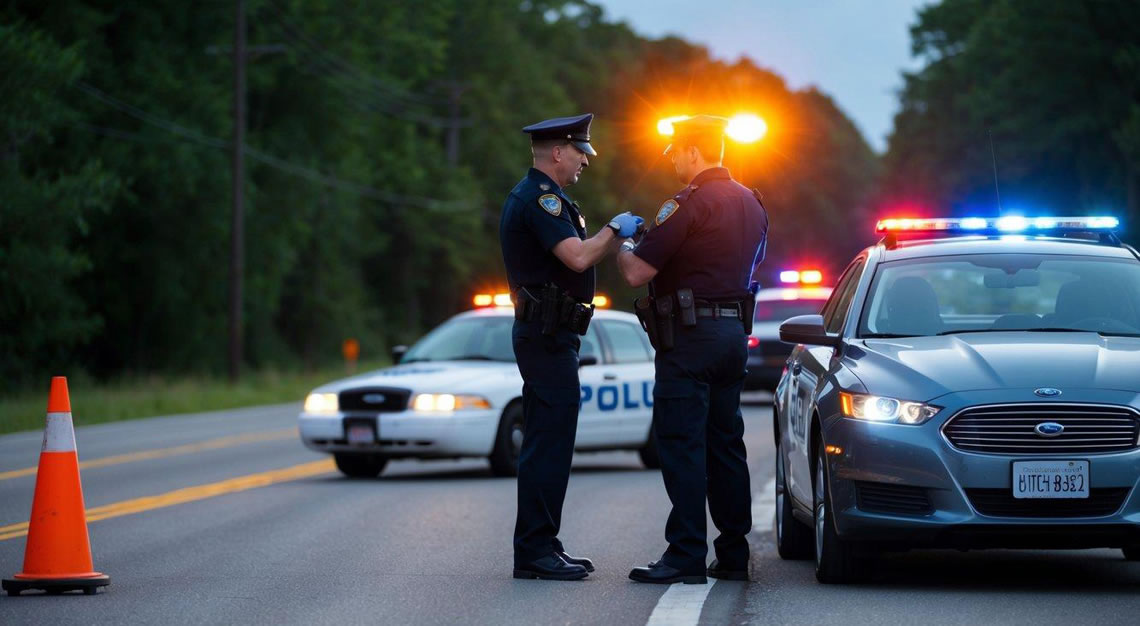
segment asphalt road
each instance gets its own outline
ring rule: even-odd
[[[95,568],[112,576],[112,585],[95,596],[0,596],[0,624],[55,623],[192,623],[638,624],[678,616],[670,588],[635,584],[626,578],[629,568],[656,558],[664,547],[663,526],[668,504],[659,473],[642,469],[634,453],[578,455],[569,490],[562,537],[572,553],[593,557],[599,569],[584,582],[517,581],[511,578],[511,536],[515,506],[515,481],[491,477],[484,461],[393,462],[378,480],[343,480],[321,456],[304,450],[292,430],[298,406],[280,406],[101,425],[79,429],[77,436],[87,508],[107,517],[89,523]],[[904,624],[971,623],[1136,623],[1140,605],[1140,565],[1127,564],[1116,551],[1054,552],[917,552],[886,557],[868,583],[846,587],[817,585],[810,562],[781,562],[772,543],[770,497],[756,498],[757,528],[753,535],[752,583],[717,581],[697,610],[702,623]],[[0,437],[0,576],[9,577],[21,569],[25,541],[16,525],[28,519],[41,434],[25,433]],[[771,483],[773,460],[769,405],[745,408],[753,490],[762,491]]]

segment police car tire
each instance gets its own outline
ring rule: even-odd
[[[656,435],[651,425],[646,443],[642,447],[638,449],[638,454],[643,465],[648,469],[660,469],[661,465],[660,459],[656,442]]]
[[[867,558],[857,550],[856,546],[837,535],[830,491],[830,481],[826,469],[824,444],[820,442],[816,463],[816,483],[814,487],[813,518],[816,522],[813,537],[816,549],[816,577],[818,582],[826,584],[844,584],[861,581],[867,572]],[[822,505],[824,514],[821,525],[819,515]]]
[[[500,420],[492,452],[489,458],[492,473],[496,476],[505,477],[518,476],[518,455],[512,443],[513,430],[517,424],[520,428],[523,424],[523,412],[521,402],[516,401],[511,403],[504,411]]]
[[[778,445],[776,453],[776,486],[777,492],[776,497],[779,505],[782,493],[782,505],[777,506],[775,514],[778,518],[776,532],[778,555],[785,560],[802,560],[811,559],[814,554],[813,536],[810,528],[794,518],[793,511],[794,507],[790,493],[787,487],[787,480],[782,449],[782,445]]]
[[[389,460],[383,456],[374,454],[344,453],[335,453],[334,458],[337,468],[348,477],[357,478],[375,478],[382,472]]]

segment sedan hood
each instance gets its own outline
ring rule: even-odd
[[[334,392],[363,387],[381,387],[400,388],[420,392],[443,393],[472,393],[480,391],[480,385],[495,380],[519,376],[516,364],[511,362],[462,361],[441,361],[404,364],[355,376],[324,385],[315,391]]]
[[[1140,390],[1140,339],[1128,337],[1106,337],[1086,332],[1060,333],[1003,332],[889,339],[853,340],[845,355],[844,362],[871,393],[921,401],[930,400],[948,393],[973,390],[1047,387],[1112,389],[1133,391]]]

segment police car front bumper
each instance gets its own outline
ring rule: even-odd
[[[998,454],[967,452],[953,446],[941,428],[963,408],[1011,402],[1009,390],[952,394],[937,400],[945,409],[931,421],[919,426],[873,423],[836,416],[824,421],[824,443],[835,448],[826,458],[831,486],[831,504],[838,534],[845,539],[888,547],[1015,548],[1053,549],[1140,546],[1140,447],[1113,453]],[[1013,462],[1037,460],[1088,460],[1089,498],[1077,503],[1060,499],[1016,499],[1013,494]],[[1134,393],[1101,391],[1085,394],[1066,391],[1072,404],[1132,405]]]
[[[344,452],[371,452],[391,458],[452,458],[470,456],[487,456],[491,452],[500,417],[498,410],[488,409],[424,415],[411,410],[393,413],[338,413],[334,415],[318,415],[302,412],[299,416],[300,437],[305,446],[315,451],[331,453]],[[370,425],[373,435],[371,442],[349,442],[347,423]]]

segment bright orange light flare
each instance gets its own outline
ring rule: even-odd
[[[494,295],[493,302],[495,306],[504,307],[513,306],[510,293],[499,293]]]
[[[805,284],[818,284],[822,282],[822,273],[818,270],[804,270],[800,272],[800,281]]]
[[[688,119],[692,116],[684,115],[679,116],[674,116],[661,119],[657,122],[657,130],[659,134],[667,136],[672,136],[674,133],[673,123]]]
[[[493,304],[493,296],[490,294],[478,294],[474,296],[473,301],[474,306],[478,307],[482,307],[489,306]]]
[[[596,295],[593,299],[592,303],[595,307],[600,308],[604,308],[608,307],[610,302],[608,297],[604,295]]]
[[[752,143],[758,141],[766,135],[768,128],[767,123],[757,115],[748,113],[742,113],[731,117],[725,131],[727,136],[736,141],[742,143]]]

